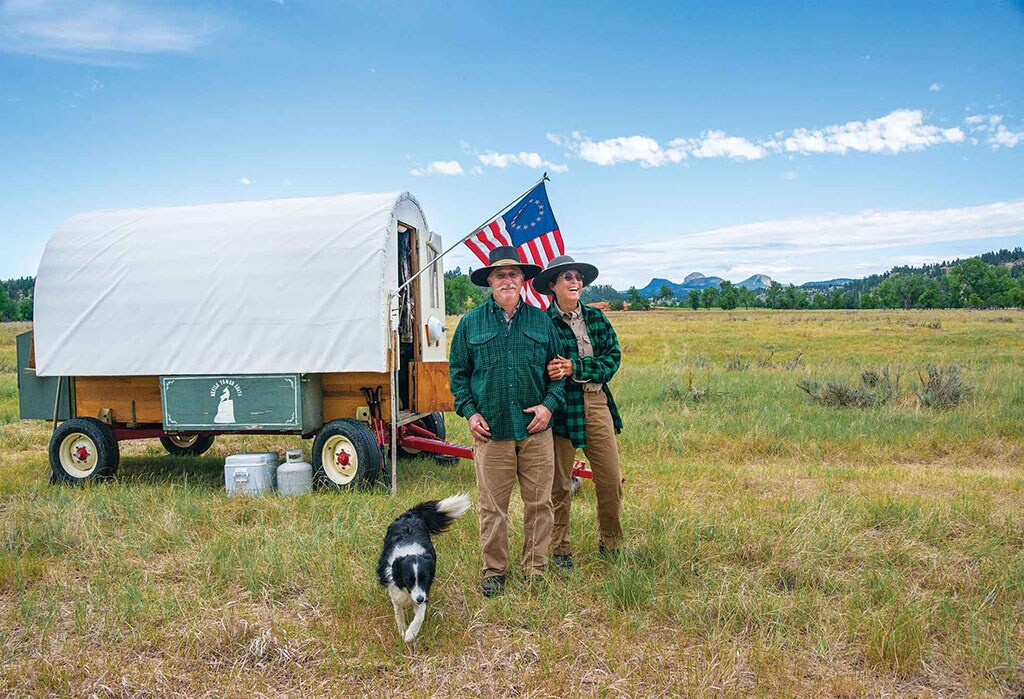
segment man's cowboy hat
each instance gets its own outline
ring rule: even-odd
[[[536,291],[550,295],[555,294],[548,286],[555,281],[559,274],[568,270],[576,270],[582,274],[584,286],[590,285],[598,277],[599,271],[594,265],[574,261],[572,257],[567,255],[554,257],[547,267],[534,278],[533,287]]]
[[[517,266],[522,270],[525,280],[533,279],[541,270],[540,266],[522,262],[515,248],[511,246],[500,246],[491,250],[489,254],[489,265],[473,270],[470,277],[473,284],[483,287],[488,287],[487,278],[491,271],[501,267],[512,266]]]

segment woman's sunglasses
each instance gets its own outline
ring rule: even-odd
[[[578,281],[582,282],[583,278],[581,274],[577,272],[573,271],[566,271],[559,275],[563,279],[567,281]]]

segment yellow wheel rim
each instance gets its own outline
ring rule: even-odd
[[[89,477],[95,470],[98,464],[98,450],[94,441],[86,435],[79,433],[70,433],[62,440],[59,450],[60,463],[66,472],[73,477],[81,479]]]
[[[335,435],[328,438],[324,443],[321,454],[321,461],[324,472],[331,481],[339,485],[346,485],[352,482],[358,471],[358,455],[352,442],[346,437],[342,435]]]

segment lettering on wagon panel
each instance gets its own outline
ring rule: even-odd
[[[220,379],[211,386],[210,393],[210,398],[216,398],[220,389],[219,401],[214,419],[214,424],[232,424],[236,422],[234,411],[234,402],[231,396],[231,390],[233,387],[236,396],[240,397],[243,393],[241,388],[234,380],[228,379]]]

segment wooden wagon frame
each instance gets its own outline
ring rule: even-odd
[[[48,242],[36,278],[34,330],[18,338],[18,377],[21,417],[54,420],[49,450],[52,480],[73,484],[114,477],[119,462],[119,441],[158,437],[171,454],[202,454],[220,434],[294,434],[313,439],[314,476],[320,485],[339,489],[386,479],[397,489],[396,454],[431,453],[442,459],[471,458],[472,450],[446,441],[443,413],[454,408],[448,386],[441,240],[431,233],[419,202],[406,192],[98,212],[72,217]],[[386,446],[392,451],[390,475],[382,472]]]

